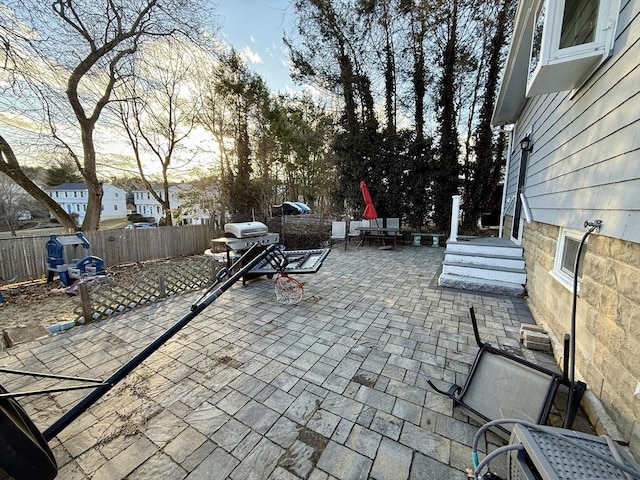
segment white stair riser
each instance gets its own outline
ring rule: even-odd
[[[525,261],[521,258],[506,258],[502,257],[500,258],[479,256],[459,255],[452,253],[446,253],[445,258],[446,262],[464,263],[474,265],[481,265],[491,267],[498,267],[520,269],[525,269]]]
[[[472,267],[467,267],[459,265],[443,265],[443,273],[473,278],[478,278],[490,280],[495,280],[522,284],[526,284],[526,273],[509,272],[500,270],[495,270]]]
[[[488,253],[499,256],[506,256],[518,258],[522,258],[523,254],[523,249],[520,247],[504,247],[494,246],[488,247],[485,245],[475,245],[470,243],[466,244],[462,241],[457,243],[453,243],[447,244],[446,249],[447,253],[454,253],[458,252],[463,253],[476,254],[480,255]]]
[[[523,286],[519,284],[471,278],[467,277],[460,277],[455,275],[441,274],[439,278],[439,284],[440,286],[473,291],[482,291],[491,293],[511,295],[520,295],[525,292]]]

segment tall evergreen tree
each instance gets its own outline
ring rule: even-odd
[[[459,175],[460,171],[459,158],[460,149],[457,128],[456,101],[456,82],[458,11],[458,0],[453,0],[451,7],[446,13],[446,26],[447,40],[442,59],[442,72],[438,86],[437,114],[439,139],[437,150],[437,157],[433,174],[433,198],[435,209],[434,219],[439,228],[445,231],[449,231],[451,224],[451,212],[452,196],[459,192]]]
[[[475,161],[471,164],[470,173],[471,178],[464,196],[464,219],[463,226],[468,231],[473,231],[477,229],[477,224],[482,212],[488,212],[495,208],[495,200],[503,162],[504,139],[497,141],[497,134],[492,133],[491,120],[495,104],[504,47],[512,4],[512,0],[503,0],[495,22],[495,29],[490,44],[486,81],[479,116],[479,122],[475,135],[476,140],[474,149]]]

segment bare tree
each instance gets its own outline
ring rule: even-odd
[[[125,94],[130,99],[118,102],[118,111],[124,128],[131,144],[140,178],[145,187],[162,207],[166,226],[172,225],[172,215],[169,192],[169,169],[183,169],[193,157],[194,153],[184,145],[195,128],[202,105],[201,98],[196,90],[199,58],[198,49],[175,38],[166,38],[146,46],[136,58],[136,65],[133,76],[126,81],[123,89]],[[159,172],[161,193],[153,184],[153,174],[146,171],[155,164],[159,166]],[[152,162],[144,162],[147,155],[153,158]]]
[[[36,200],[47,207],[61,224],[70,231],[76,230],[77,226],[72,217],[56,202],[52,198],[30,179],[20,167],[14,151],[2,136],[0,136],[0,172],[4,173]]]
[[[20,52],[23,59],[31,60],[35,68],[28,63],[8,63],[19,82],[30,87],[29,94],[39,96],[49,120],[53,137],[69,151],[86,183],[88,191],[88,204],[82,230],[96,230],[99,224],[103,191],[97,168],[97,155],[94,137],[96,127],[119,82],[131,73],[129,60],[147,39],[156,37],[194,34],[200,26],[199,19],[208,18],[202,11],[203,2],[190,0],[168,0],[164,2],[157,0],[54,0],[50,3],[33,0],[23,0],[12,3],[15,15],[35,33],[30,37],[19,31],[3,30],[2,35],[6,37],[5,48],[7,52]],[[15,180],[27,181],[20,175],[20,165],[10,170],[2,170]],[[65,102],[54,101],[63,82]],[[68,124],[63,128],[61,121]]]
[[[21,216],[27,213],[29,214],[29,218],[34,201],[27,193],[5,174],[0,173],[0,220],[8,226],[12,236],[16,236],[16,228],[21,220]]]

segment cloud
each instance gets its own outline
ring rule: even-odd
[[[258,53],[253,51],[247,46],[240,51],[240,55],[242,59],[249,63],[258,64],[262,64],[263,60]]]

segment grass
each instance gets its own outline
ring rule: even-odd
[[[100,222],[100,229],[105,230],[125,228],[130,222],[128,221],[126,217],[122,217],[124,218],[104,220]]]

